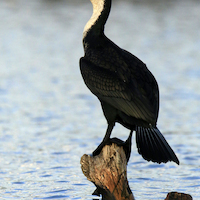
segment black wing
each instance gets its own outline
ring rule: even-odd
[[[95,46],[90,48],[90,47],[85,49],[85,57],[80,58],[80,67],[82,75],[86,85],[90,89],[92,93],[96,95],[99,99],[108,103],[119,110],[120,110],[129,116],[144,120],[149,123],[155,125],[157,120],[159,107],[159,92],[157,83],[154,77],[143,62],[136,57],[130,53],[120,48],[107,38],[103,37],[99,43],[94,42]]]

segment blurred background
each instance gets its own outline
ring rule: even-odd
[[[79,65],[79,58],[84,55],[82,44],[82,30],[92,14],[92,6],[89,0],[36,0],[32,1],[20,0],[0,0],[0,7],[0,164],[0,199],[93,199],[91,195],[95,188],[84,176],[81,171],[79,162],[83,153],[90,154],[102,140],[107,126],[98,100],[86,87],[80,74]],[[157,79],[160,90],[160,108],[158,126],[179,158],[181,164],[177,167],[173,162],[159,165],[145,161],[137,152],[134,138],[133,137],[132,153],[128,167],[129,184],[137,200],[158,199],[164,199],[168,192],[175,191],[189,193],[196,199],[200,198],[200,93],[200,3],[196,0],[136,0],[113,0],[111,12],[105,30],[106,35],[120,47],[129,51],[141,59]],[[125,140],[129,134],[128,130],[117,124],[112,135]]]

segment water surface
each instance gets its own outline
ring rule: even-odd
[[[79,58],[83,56],[82,39],[82,31],[85,24],[91,15],[92,7],[89,1],[69,1],[37,0],[33,1],[17,0],[1,0],[0,5],[0,75],[0,194],[1,199],[92,199],[91,193],[96,189],[84,176],[81,171],[79,162],[82,155],[91,153],[101,141],[106,129],[106,123],[98,101],[89,91],[83,83],[79,69]],[[121,47],[130,51],[144,61],[155,76],[159,84],[161,101],[158,126],[180,159],[180,166],[170,163],[160,165],[145,161],[138,153],[133,139],[132,153],[128,167],[128,176],[131,189],[137,200],[164,199],[169,191],[175,191],[189,193],[196,199],[200,199],[200,128],[199,124],[200,114],[200,28],[200,5],[198,1],[143,1],[139,2],[114,0],[111,14],[105,30],[107,36]],[[128,135],[129,131],[117,124],[112,135],[125,140]]]

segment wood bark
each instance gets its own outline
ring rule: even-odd
[[[175,192],[172,192],[168,193],[168,194],[165,200],[192,200],[192,196],[188,194],[181,193]]]
[[[81,159],[81,167],[84,174],[88,180],[94,183],[97,188],[93,194],[102,195],[102,199],[111,200],[134,200],[134,197],[129,187],[127,177],[127,159],[123,147],[113,143],[110,145],[106,145],[98,156],[83,155]]]

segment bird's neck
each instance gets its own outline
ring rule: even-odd
[[[106,22],[110,12],[111,6],[111,0],[91,0],[91,2],[93,6],[93,13],[90,19],[85,26],[83,33],[83,39],[87,37],[89,35],[94,37],[97,36],[97,37],[104,33],[104,26]]]

